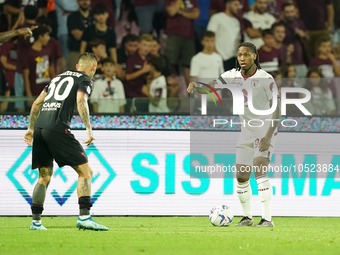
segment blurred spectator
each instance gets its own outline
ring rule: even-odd
[[[109,16],[107,9],[105,5],[99,4],[93,10],[93,14],[95,21],[96,19],[96,24],[88,27],[84,32],[81,41],[80,54],[84,53],[86,49],[88,42],[93,39],[96,38],[102,39],[104,42],[105,40],[107,55],[113,59],[115,63],[117,63],[116,46],[116,35],[115,31],[107,26],[106,22]]]
[[[292,62],[295,66],[297,74],[296,74],[298,78],[305,78],[308,70],[306,65],[304,61],[304,45],[302,40],[308,40],[308,35],[307,35],[305,26],[302,20],[297,17],[297,12],[296,8],[293,3],[288,3],[283,4],[283,21],[285,25],[286,31],[286,36],[283,42],[286,46],[293,45],[294,47],[294,54],[292,54]]]
[[[105,41],[102,40],[98,38],[94,38],[96,39],[91,40],[86,51],[91,52],[96,56],[98,62],[97,63],[97,69],[93,79],[95,80],[98,79],[103,72],[102,71],[102,61],[108,57],[106,49],[106,46]]]
[[[65,60],[67,61],[69,53],[68,44],[68,34],[69,34],[67,26],[67,19],[70,13],[78,10],[78,6],[76,2],[77,1],[63,0],[55,0],[56,10],[57,19],[58,25],[57,33],[58,39],[62,46],[62,49]]]
[[[333,0],[312,0],[314,1],[306,0],[295,0],[299,9],[299,13],[300,17],[304,22],[308,31],[308,34],[310,38],[310,43],[307,45],[309,46],[307,50],[312,57],[316,56],[317,46],[316,44],[321,37],[329,36],[329,33],[333,25],[334,19],[334,15]]]
[[[66,63],[65,59],[63,55],[62,48],[60,42],[54,38],[51,37],[46,47],[49,47],[53,56],[52,57],[53,61],[54,59],[55,73],[57,75],[61,73],[62,73],[65,67]],[[42,17],[37,18],[37,22],[39,25],[43,25],[47,27],[48,28],[50,33],[52,32],[51,21],[44,16],[40,16]]]
[[[93,105],[93,111],[96,113],[124,113],[124,106],[126,103],[124,87],[121,81],[115,77],[115,63],[111,58],[107,58],[102,61],[102,69],[103,73],[102,78],[95,81],[94,83],[94,87],[93,91],[91,95],[91,102]]]
[[[206,31],[203,38],[202,43],[203,47],[203,51],[198,53],[192,58],[191,63],[190,75],[192,80],[195,81],[201,78],[216,78],[220,76],[224,72],[223,61],[220,55],[214,52],[215,44],[215,33],[211,31]]]
[[[209,21],[209,13],[210,1],[212,0],[198,0],[198,5],[200,10],[200,14],[199,19],[195,20],[194,21],[195,38],[195,42],[196,52],[199,52],[203,50],[203,47],[201,43]]]
[[[19,38],[12,38],[12,39],[3,43],[0,48],[0,60],[4,70],[4,75],[5,79],[8,84],[10,91],[11,89],[14,93],[14,79],[17,63],[18,56],[17,53],[17,39]]]
[[[264,44],[258,51],[259,56],[259,60],[262,69],[268,72],[272,72],[278,70],[281,63],[282,65],[284,61],[280,58],[280,51],[274,48],[273,46],[274,42],[274,38],[273,33],[271,29],[267,29],[262,31],[262,38],[264,42]]]
[[[280,70],[276,70],[278,71],[270,72],[270,73],[274,79],[278,89],[279,94],[281,95],[281,86],[282,88],[283,79],[282,79],[283,77],[282,72]]]
[[[294,65],[290,63],[286,63],[281,66],[282,77],[284,78],[282,83],[282,87],[300,87],[297,79],[296,78],[296,70]],[[287,96],[287,98],[299,98],[299,93],[288,93]]]
[[[277,19],[279,19],[282,11],[282,5],[288,0],[268,0],[268,3],[267,12],[274,16]],[[252,5],[254,4],[254,0],[249,0],[249,4]]]
[[[13,24],[10,22],[14,19],[18,18],[19,14],[23,12],[24,9],[28,6],[32,6],[36,7],[39,12],[39,16],[43,14],[43,8],[45,8],[46,7],[43,0],[34,0],[30,1],[26,0],[6,0],[4,6],[4,12],[6,12],[9,16],[8,21],[9,19],[9,29]],[[38,11],[37,14],[38,16]]]
[[[250,42],[254,44],[259,49],[264,43],[262,39],[262,33],[261,35],[262,30],[269,29],[274,24],[276,20],[274,16],[266,12],[268,5],[267,0],[255,0],[254,5],[254,10],[248,12],[243,15],[244,29],[245,27],[244,37],[244,41]]]
[[[162,58],[153,56],[150,59],[150,73],[148,79],[148,83],[142,87],[142,92],[151,100],[148,107],[150,113],[166,113],[170,111],[167,105],[167,87],[166,78],[160,73],[164,68],[164,62]]]
[[[210,16],[211,16],[216,13],[225,11],[225,5],[227,1],[225,0],[211,0],[210,9]],[[248,0],[240,0],[240,2],[239,9],[237,13],[237,17],[241,20],[242,20],[243,14],[250,11],[250,8]]]
[[[216,43],[216,49],[218,53],[222,56],[224,66],[224,70],[229,70],[235,67],[236,57],[237,48],[240,42],[241,38],[241,26],[239,21],[236,17],[239,6],[239,0],[227,0],[225,6],[224,12],[220,12],[213,15],[210,20],[208,25],[207,30],[211,31],[215,33]]]
[[[165,54],[171,65],[174,71],[177,68],[175,68],[179,63],[179,59],[184,68],[184,73],[187,85],[190,81],[190,63],[191,59],[195,53],[195,40],[194,27],[193,20],[198,19],[200,14],[200,9],[199,11],[197,0],[165,0],[165,4],[168,16],[166,28],[168,36],[166,49],[165,50]]]
[[[283,43],[284,40],[286,35],[285,28],[285,24],[282,22],[277,22],[279,23],[275,23],[272,27],[272,29],[274,37],[273,48],[279,50],[280,54],[280,58],[283,62],[287,62],[291,63],[292,61],[292,54],[294,51],[294,45],[291,44],[287,46],[284,44]],[[282,63],[279,64],[282,65]]]
[[[97,5],[104,5],[106,8],[108,13],[108,17],[106,21],[107,26],[111,29],[114,29],[115,27],[115,1],[113,0],[90,0],[92,10],[94,10]]]
[[[54,76],[55,72],[55,68],[53,64],[52,54],[49,48],[45,47],[50,39],[49,33],[49,29],[45,26],[40,26],[32,32],[35,40],[30,49],[26,52],[24,62],[22,67],[23,69],[23,75],[25,87],[26,92],[27,96],[38,96],[44,88],[51,80]]]
[[[69,42],[68,47],[69,45],[69,54],[67,64],[67,70],[76,70],[75,67],[78,61],[79,56],[81,39],[83,35],[85,29],[92,25],[94,21],[93,20],[93,16],[90,10],[90,0],[76,0],[79,7],[78,11],[71,13],[68,17],[67,21],[67,25],[69,33],[68,38]]]
[[[154,38],[151,45],[150,55],[162,58],[164,63],[164,67],[162,71],[161,70],[162,76],[163,74],[166,79],[167,83],[167,96],[171,98],[177,98],[179,92],[180,86],[178,82],[172,74],[170,69],[168,60],[165,56],[160,54],[160,45],[158,41]],[[168,106],[171,107],[171,105],[177,100],[173,100],[171,99],[169,100],[168,101]]]
[[[56,39],[58,38],[57,35],[58,26],[57,17],[56,11],[55,0],[47,0],[46,12],[48,20],[50,21],[52,30],[50,34],[51,38],[55,38]],[[40,17],[44,17],[46,16],[42,16]]]
[[[148,74],[150,71],[150,66],[147,61],[148,61],[149,54],[151,49],[151,46],[153,39],[152,35],[148,34],[144,34],[140,36],[140,41],[138,46],[138,50],[135,53],[128,57],[126,67],[126,79],[124,84],[125,88],[125,93],[127,98],[140,97],[145,97],[145,95],[142,91],[142,87],[146,84]]]
[[[11,91],[8,84],[6,80],[5,74],[4,74],[0,63],[0,95],[2,96],[9,97],[11,93]],[[8,105],[8,101],[2,101],[4,102],[0,102],[0,112],[5,112],[7,109]]]
[[[140,28],[140,33],[142,34],[147,33],[151,33],[153,29],[153,20],[155,16],[156,13],[159,13],[164,11],[165,9],[164,4],[164,0],[135,0],[135,11],[137,15],[139,28]]]
[[[327,38],[322,38],[318,40],[317,47],[317,56],[313,59],[310,61],[309,66],[312,67],[319,67],[322,71],[323,76],[326,78],[333,78],[336,76],[340,76],[340,68],[337,63],[336,59],[334,55],[331,51],[332,49],[331,45],[331,41],[329,37],[325,37]]]
[[[18,38],[17,47],[17,54],[18,58],[16,71],[15,74],[15,96],[20,97],[24,95],[25,90],[23,76],[23,72],[22,65],[24,62],[26,57],[27,51],[31,48],[32,44],[35,40],[33,36],[28,38],[20,37]],[[26,6],[24,12],[25,20],[23,25],[19,25],[18,28],[25,27],[29,27],[36,24],[36,18],[38,14],[38,9],[33,6]],[[15,103],[15,107],[18,112],[25,112],[24,105],[24,101],[19,101]]]
[[[139,39],[137,35],[132,34],[128,34],[123,38],[121,47],[117,50],[117,59],[119,67],[117,67],[121,70],[117,70],[117,77],[121,79],[121,80],[125,80],[125,75],[126,65],[128,57],[135,53],[138,49],[138,43]]]
[[[311,111],[313,115],[322,115],[322,116],[326,115],[335,114],[336,107],[331,89],[327,86],[327,82],[319,68],[312,68],[308,70],[307,79],[308,77],[305,87],[307,89],[311,92],[311,101],[312,111]]]

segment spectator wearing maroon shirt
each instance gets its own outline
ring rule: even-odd
[[[299,78],[305,78],[308,70],[304,58],[304,46],[301,40],[307,40],[309,39],[304,23],[301,19],[297,18],[297,12],[296,8],[293,3],[288,2],[283,5],[283,22],[285,26],[286,30],[286,36],[283,42],[286,46],[293,45],[294,47],[294,54],[292,54],[292,62],[296,69],[296,76]]]
[[[286,35],[284,23],[280,22],[273,24],[272,29],[274,38],[273,47],[274,48],[280,51],[280,58],[283,62],[287,62],[291,63],[292,61],[292,54],[294,51],[294,46],[291,44],[287,46],[284,44],[283,43],[284,40]],[[281,62],[280,66],[282,64]]]
[[[193,20],[198,19],[200,14],[200,9],[199,11],[197,0],[165,0],[166,11],[168,15],[166,25],[166,30],[168,35],[167,44],[165,51],[166,56],[175,71],[175,66],[179,64],[179,59],[184,67],[184,71],[186,82],[189,83],[190,81],[190,65],[191,59],[195,53],[195,42],[194,25]]]
[[[48,43],[50,39],[49,30],[46,26],[39,26],[35,31],[34,29],[33,34],[35,41],[30,49],[26,52],[24,62],[22,67],[23,69],[23,75],[25,87],[26,92],[27,96],[38,96],[44,88],[52,80],[50,79],[54,77],[55,71],[51,50],[47,47],[45,47]]]
[[[126,66],[126,79],[124,84],[125,90],[126,98],[131,98],[138,97],[136,98],[145,97],[145,95],[142,91],[142,87],[146,84],[147,78],[150,71],[150,66],[147,62],[151,48],[151,46],[153,39],[152,35],[148,34],[144,34],[140,36],[140,41],[138,46],[138,50],[128,58]]]
[[[158,13],[163,12],[165,8],[164,5],[164,0],[135,0],[134,2],[136,7],[135,8],[136,13],[138,20],[138,25],[140,29],[140,33],[142,34],[147,33],[151,33],[153,29],[153,20],[156,13]]]
[[[258,50],[258,53],[260,57],[259,60],[262,69],[268,72],[278,71],[277,70],[279,69],[279,65],[283,62],[280,58],[280,52],[279,50],[274,48],[273,46],[274,42],[274,38],[272,30],[268,29],[262,31],[262,38],[265,44]]]
[[[0,61],[4,68],[5,77],[10,89],[14,92],[14,79],[18,56],[17,55],[17,38],[12,38],[14,39],[5,42],[1,45],[0,50]]]
[[[24,62],[26,55],[26,53],[30,48],[35,40],[33,36],[28,38],[23,37],[19,37],[18,39],[17,46],[17,54],[18,58],[16,71],[15,74],[15,96],[19,97],[23,96],[25,91],[24,86],[23,74],[22,65]],[[36,18],[38,14],[38,9],[34,6],[28,6],[24,8],[25,22],[23,25],[18,26],[18,28],[25,27],[31,27],[31,26],[36,24]],[[24,106],[24,102],[22,101],[17,101],[19,102],[15,102],[15,107],[17,110],[17,112],[23,112],[25,111]]]
[[[332,50],[331,45],[331,41],[329,37],[324,37],[326,38],[321,38],[318,42],[318,46],[317,57],[311,60],[309,65],[312,67],[319,67],[322,71],[323,76],[326,78],[333,78],[336,76],[340,76],[340,69],[337,63],[336,59],[334,55],[331,51]]]
[[[117,50],[117,64],[118,68],[116,68],[117,73],[117,77],[122,80],[125,80],[125,75],[126,65],[128,57],[135,53],[138,49],[138,47],[139,37],[133,34],[128,34],[122,39],[122,43],[121,47]]]
[[[310,41],[309,46],[307,50],[311,56],[316,56],[317,44],[318,40],[322,37],[329,36],[330,29],[332,28],[334,20],[334,11],[333,0],[295,0],[299,9],[299,13],[300,17],[304,22],[308,31],[308,35],[310,36]]]

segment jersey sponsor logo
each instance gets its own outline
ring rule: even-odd
[[[236,78],[233,80],[232,80],[231,84],[237,87],[242,87],[243,85],[243,84],[242,80],[236,80]]]
[[[51,103],[44,103],[42,107],[41,111],[55,111],[61,107],[61,103],[53,102]]]

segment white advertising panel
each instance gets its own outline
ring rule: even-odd
[[[236,192],[236,178],[200,178],[190,177],[190,132],[185,131],[94,130],[95,139],[94,146],[85,149],[88,156],[90,165],[93,170],[92,197],[94,203],[91,212],[95,215],[208,215],[211,208],[218,204],[225,204],[232,208],[235,215],[242,215],[242,210]],[[311,170],[305,176],[298,172],[295,176],[277,171],[271,181],[273,188],[272,212],[274,216],[340,216],[340,174],[338,169],[340,162],[339,134],[295,133],[279,133],[271,165],[276,167],[291,165],[307,167]],[[38,170],[31,170],[31,147],[26,146],[23,140],[24,130],[0,130],[0,215],[31,215],[30,205],[34,186],[38,178]],[[78,215],[77,174],[71,167],[58,168],[55,164],[52,179],[47,191],[43,215]],[[216,145],[223,139],[224,154],[221,156],[228,164],[235,165],[235,146],[239,132],[210,132],[209,144]],[[257,192],[256,180],[252,179],[252,210],[255,215],[261,215],[261,205]],[[78,140],[86,139],[86,132],[77,130],[73,132]],[[198,156],[205,158],[212,164],[217,159],[203,154]],[[328,172],[322,175],[316,170],[323,168]],[[329,171],[331,165],[334,171]]]

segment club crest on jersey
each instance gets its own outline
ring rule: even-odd
[[[243,82],[241,80],[237,80],[235,79],[230,83],[233,85],[237,87],[242,87],[243,86]]]
[[[251,85],[253,89],[257,88],[259,85],[259,80],[257,80],[253,79],[252,81],[251,79]]]

